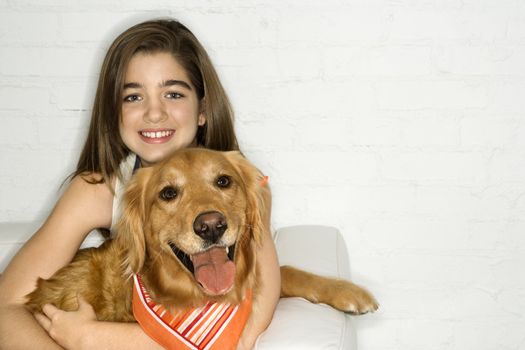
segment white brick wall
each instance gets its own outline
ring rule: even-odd
[[[175,16],[191,27],[210,51],[237,112],[237,129],[242,145],[249,157],[270,175],[274,196],[274,226],[315,223],[337,226],[343,231],[350,253],[354,280],[371,287],[383,306],[377,314],[358,318],[359,347],[364,350],[407,349],[525,349],[525,196],[525,3],[519,0],[430,0],[426,1],[348,0],[303,1],[207,0],[176,2],[169,0],[140,1],[0,0],[0,221],[29,220],[46,215],[56,199],[59,184],[73,168],[84,138],[102,54],[114,36],[132,23],[163,15]]]

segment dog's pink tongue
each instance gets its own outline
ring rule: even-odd
[[[226,253],[225,248],[218,248],[218,247],[192,256],[192,260],[194,265],[195,277],[197,280],[209,294],[216,295],[225,294],[233,286],[235,274],[235,267],[234,262],[230,261]]]

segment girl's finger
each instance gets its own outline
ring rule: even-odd
[[[49,304],[45,304],[42,308],[43,313],[50,319],[54,318],[53,317],[59,309],[54,306],[55,305]]]
[[[47,331],[48,333],[51,327],[51,323],[50,319],[43,314],[41,313],[35,313],[34,316],[37,321],[43,329]]]
[[[88,308],[92,308],[90,304],[79,294],[77,294],[77,298],[79,306],[79,310],[82,310]]]

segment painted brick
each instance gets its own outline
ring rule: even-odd
[[[504,38],[506,33],[506,25],[508,18],[508,9],[502,7],[503,11],[495,8],[489,12],[479,11],[479,6],[473,4],[470,6],[464,6],[464,9],[444,8],[441,9],[429,8],[414,9],[398,8],[394,10],[390,18],[391,22],[388,35],[389,40],[405,42],[417,42],[435,40],[446,42],[460,41],[464,43],[468,43],[468,41],[480,41],[485,43]]]
[[[0,75],[13,76],[81,77],[94,76],[98,75],[99,67],[95,67],[95,63],[99,64],[99,58],[100,52],[92,48],[51,48],[17,47],[1,51],[0,56],[4,64],[0,68]]]
[[[94,94],[96,90],[97,82],[95,79],[81,79],[77,80],[69,79],[68,80],[55,82],[53,85],[53,93],[52,91],[53,100],[59,110],[64,111],[75,111],[90,112],[92,108],[94,98]]]
[[[486,163],[486,159],[483,154],[472,152],[407,152],[382,152],[381,174],[385,179],[401,180],[432,181],[445,181],[455,183],[480,183],[486,178],[485,174],[479,172],[479,169],[483,169]]]
[[[241,10],[232,9],[225,11],[210,12],[206,11],[193,13],[189,18],[191,23],[207,23],[200,30],[196,30],[196,36],[202,30],[203,43],[209,43],[216,47],[254,47],[270,45],[275,43],[276,33],[272,16],[267,16],[264,11],[260,12],[254,11],[247,8]],[[244,28],[240,32],[239,28]]]
[[[377,118],[373,118],[367,115],[353,118],[350,128],[351,142],[357,146],[392,146],[401,144],[402,133],[402,129],[399,117],[395,115],[391,117],[383,116]]]
[[[471,346],[481,350],[504,349],[518,349],[522,348],[525,341],[525,337],[520,330],[525,326],[525,322],[521,319],[516,320],[502,321],[495,323],[485,319],[476,321],[464,320],[458,321],[454,328],[454,333],[457,339],[454,343],[455,349],[460,349]],[[480,337],[480,334],[489,334],[492,336]]]
[[[323,66],[321,63],[321,50],[316,47],[295,47],[279,49],[278,52],[278,73],[282,79],[297,79],[306,80],[319,78],[322,73]]]
[[[491,157],[487,171],[492,182],[496,183],[507,182],[521,182],[525,173],[525,162],[515,161],[524,154],[521,151],[515,152],[495,151],[492,158]]]
[[[76,149],[80,148],[80,143],[83,142],[88,129],[89,114],[83,113],[73,113],[72,115],[59,118],[34,118],[34,121],[38,130],[37,137],[39,143],[44,147],[57,150],[64,150],[66,151],[72,148],[72,146]]]
[[[279,43],[282,45],[290,45],[298,42],[319,43],[334,45],[346,44],[353,41],[371,43],[379,42],[384,39],[388,22],[388,12],[384,8],[378,7],[373,7],[369,8],[351,8],[344,12],[331,9],[320,9],[316,11],[308,11],[308,9],[297,9],[294,16],[289,16],[285,11],[280,15],[278,28],[279,34]]]
[[[461,75],[510,75],[517,74],[521,75],[525,74],[525,68],[522,63],[525,58],[525,51],[521,46],[495,45],[489,46],[485,45],[469,46],[462,44],[451,45],[447,44],[436,49],[434,60],[436,67],[441,73]]]
[[[307,116],[298,120],[294,124],[295,133],[291,135],[296,149],[303,149],[315,151],[321,149],[341,149],[352,143],[352,121],[348,118],[343,117],[339,118],[327,116],[323,117],[317,115]]]
[[[20,46],[24,45],[39,46],[51,46],[56,44],[57,36],[59,31],[58,24],[58,17],[56,13],[19,13],[15,15],[6,11],[0,13],[0,33],[4,33],[1,38],[3,46]]]
[[[223,85],[225,82],[224,78],[230,79],[232,88],[228,90],[230,94],[245,91],[257,93],[260,87],[264,87],[269,85],[273,82],[283,80],[279,69],[277,69],[278,63],[279,51],[271,47],[236,47],[232,48],[224,47],[220,47],[216,48],[212,45],[212,50],[208,50],[213,62],[223,78]],[[248,90],[242,89],[243,86]],[[263,60],[259,59],[264,56]],[[257,96],[262,97],[258,93]]]
[[[129,13],[123,12],[106,12],[101,9],[98,11],[74,12],[62,13],[59,17],[59,37],[62,43],[66,45],[73,46],[86,45],[86,43],[92,43],[97,46],[103,45],[103,50],[108,46],[112,40],[129,26],[135,24],[130,19]]]
[[[488,104],[488,88],[487,84],[479,82],[457,81],[448,81],[440,79],[436,81],[392,81],[376,83],[379,103],[379,107],[383,109],[400,110],[421,110],[478,109],[486,108]]]
[[[391,76],[427,76],[433,73],[432,50],[431,46],[418,45],[410,46],[383,45],[379,47],[346,46],[340,47],[330,47],[322,51],[323,53],[323,62],[325,66],[326,76],[332,78],[339,78],[342,76],[360,76],[364,75],[384,78]]]
[[[521,138],[518,131],[521,123],[521,118],[512,116],[498,116],[482,118],[478,116],[469,116],[461,119],[459,123],[461,134],[461,143],[464,148],[488,148],[492,147],[499,148],[512,148]]]
[[[525,108],[525,103],[521,97],[525,92],[525,82],[520,79],[502,79],[494,82],[490,88],[489,95],[490,96],[487,110],[490,112],[500,114],[517,114],[523,117],[523,112]]]
[[[259,149],[274,149],[276,140],[279,140],[279,146],[288,148],[293,144],[296,131],[293,124],[283,125],[278,129],[272,128],[271,124],[259,121],[260,122],[238,123],[237,129],[240,145],[241,143],[241,149],[246,150]]]
[[[26,87],[8,86],[0,86],[0,96],[6,96],[7,98],[3,99],[2,103],[0,106],[0,110],[8,110],[30,112],[36,112],[44,110],[51,111],[56,108],[51,103],[51,98],[50,91],[44,88],[31,86]]]
[[[10,111],[8,112],[0,112],[0,123],[2,127],[0,129],[0,144],[7,149],[13,148],[30,147],[34,142],[37,130],[32,118],[26,114]]]
[[[283,151],[275,155],[272,164],[275,170],[276,175],[292,183],[305,185],[332,184],[340,184],[348,182],[365,182],[378,177],[378,167],[376,155],[362,152],[347,152],[341,153],[338,157],[337,152],[330,151],[298,152],[289,152]],[[309,174],[306,176],[297,176],[297,174]]]

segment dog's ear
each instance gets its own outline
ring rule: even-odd
[[[123,205],[122,216],[119,222],[116,240],[126,255],[123,262],[125,269],[130,273],[139,273],[144,263],[146,251],[145,250],[145,235],[144,228],[146,216],[146,191],[148,182],[151,175],[151,168],[143,168],[138,170],[129,183],[124,193],[122,205]]]
[[[247,196],[247,222],[251,230],[251,234],[256,243],[260,245],[264,231],[270,231],[271,194],[268,182],[268,178],[265,176],[238,151],[232,151],[230,152],[225,152],[226,156],[238,171],[242,178],[245,188]]]

